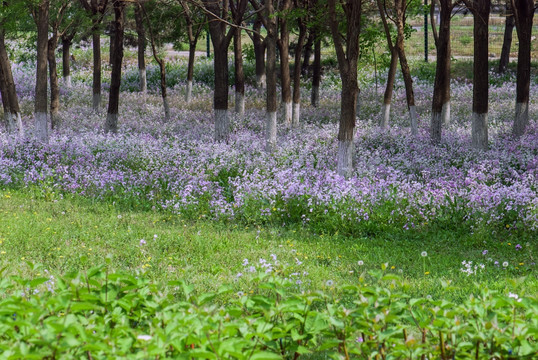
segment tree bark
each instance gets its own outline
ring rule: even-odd
[[[266,11],[265,9],[266,26],[267,34],[265,39],[267,55],[266,64],[266,83],[267,87],[266,96],[266,149],[269,153],[274,150],[276,146],[277,124],[277,118],[276,114],[277,108],[277,89],[276,62],[276,45],[277,39],[276,30],[276,20],[274,17],[274,9],[273,0],[266,0],[265,3]]]
[[[72,43],[72,40],[64,37],[62,37],[62,75],[63,81],[65,86],[71,87],[72,83],[71,77],[70,60],[70,55],[71,57],[70,51]]]
[[[382,130],[388,128],[390,117],[390,110],[396,73],[398,62],[398,51],[392,42],[392,38],[385,13],[385,7],[381,0],[377,0],[377,4],[379,12],[381,18],[387,41],[388,48],[391,54],[391,59],[389,67],[384,95],[380,121],[379,125]]]
[[[187,73],[187,87],[185,100],[188,104],[191,100],[192,94],[193,79],[194,65],[195,59],[196,43],[192,43],[190,44],[189,45],[189,55]]]
[[[362,1],[347,0],[342,6],[345,13],[346,21],[345,33],[341,35],[340,30],[339,22],[336,15],[336,0],[328,0],[329,19],[329,23],[338,62],[342,84],[341,101],[341,108],[338,137],[337,173],[347,178],[351,176],[353,168],[352,163],[354,130],[356,118],[357,97],[359,92],[357,74],[357,66],[359,54],[359,40],[361,21],[360,21],[362,10]]]
[[[407,2],[404,0],[395,0],[396,12],[396,21],[397,33],[396,46],[400,62],[400,65],[404,81],[406,93],[406,97],[410,119],[411,134],[415,136],[418,135],[418,128],[415,102],[413,86],[413,82],[405,53],[404,41],[405,37],[404,30],[405,26],[406,10]]]
[[[314,56],[312,78],[312,85],[311,102],[312,106],[317,107],[319,106],[319,90],[321,79],[321,39],[316,39],[314,45]]]
[[[511,4],[511,0],[506,0],[506,15],[504,35],[503,43],[499,63],[498,73],[504,73],[508,67],[510,54],[510,50],[512,42],[513,36],[513,30],[515,23],[513,12]]]
[[[241,29],[236,29],[234,36],[234,57],[235,97],[235,111],[241,118],[244,114],[245,108],[245,100],[244,96],[245,92],[245,82],[243,66],[242,48],[241,37]]]
[[[291,77],[289,63],[289,34],[288,21],[286,18],[291,7],[291,0],[282,0],[281,12],[284,14],[279,17],[280,37],[278,41],[280,52],[280,67],[281,71],[280,75],[281,81],[281,93],[283,116],[285,126],[288,127],[292,124],[292,104],[291,81]]]
[[[47,59],[48,37],[49,5],[49,0],[41,0],[38,6],[37,13],[37,61],[35,99],[35,106],[34,110],[35,122],[35,137],[42,142],[48,142],[47,102]]]
[[[114,32],[114,42],[113,46],[114,48],[112,66],[111,81],[107,114],[107,118],[105,124],[104,129],[106,133],[117,133],[118,127],[119,96],[121,81],[121,75],[123,56],[124,19],[123,14],[125,5],[122,0],[114,0],[113,4],[114,12],[114,20],[113,24]]]
[[[519,44],[517,70],[516,99],[516,107],[512,133],[515,137],[519,137],[525,133],[529,120],[528,115],[529,107],[530,72],[531,60],[531,46],[532,28],[534,12],[534,0],[520,0],[518,1],[512,0],[512,7],[514,10],[515,20]]]
[[[300,91],[301,79],[301,62],[302,52],[307,33],[307,28],[304,19],[298,19],[299,33],[295,49],[294,69],[293,86],[293,104],[292,127],[298,127],[300,122],[300,117],[301,95]]]
[[[451,0],[440,0],[440,27],[437,41],[436,42],[437,56],[436,71],[434,85],[434,89],[432,105],[432,113],[430,134],[432,142],[436,144],[440,143],[442,135],[442,123],[446,124],[450,122],[450,40],[450,24],[451,14],[453,6]]]
[[[213,44],[214,50],[214,103],[213,105],[215,113],[215,132],[214,137],[216,141],[227,141],[230,130],[230,126],[227,111],[228,113],[228,58],[227,53],[229,44],[225,40],[225,34],[222,33],[220,27],[216,21],[210,22],[211,39]]]
[[[51,128],[52,130],[56,129],[59,124],[59,104],[60,92],[58,79],[56,57],[55,53],[57,46],[58,40],[58,36],[55,32],[50,39],[48,39],[47,57],[49,66],[49,71],[50,91],[51,95],[50,104],[50,116]]]
[[[7,124],[7,129],[9,133],[15,133],[22,137],[24,134],[24,130],[21,118],[21,113],[10,63],[9,58],[5,44],[5,30],[0,27],[0,70],[2,77],[1,81],[3,90],[2,95],[2,101],[4,105],[4,114]]]
[[[263,42],[259,33],[261,29],[262,21],[258,19],[253,24],[254,35],[253,33],[252,38],[254,48],[255,60],[256,82],[256,86],[258,89],[262,89],[266,87],[266,74],[265,55],[266,47],[264,42]]]
[[[487,150],[488,146],[488,128],[487,124],[488,114],[488,94],[489,90],[488,71],[488,51],[489,31],[488,26],[491,0],[469,0],[466,2],[468,7],[473,14],[474,24],[473,30],[474,42],[473,84],[473,97],[472,134],[472,147],[476,149]]]
[[[94,22],[92,32],[93,56],[93,72],[92,95],[92,104],[94,112],[98,112],[101,106],[101,58],[100,35],[99,24],[95,19]]]
[[[320,40],[316,38],[320,35],[318,31],[311,31],[307,39],[306,43],[304,47],[304,56],[302,66],[303,75],[305,75],[307,70],[310,65],[310,59],[312,54],[313,46],[315,46],[315,42]]]
[[[145,59],[146,39],[144,26],[143,21],[143,16],[141,7],[139,4],[135,4],[135,13],[134,11],[136,27],[137,35],[137,52],[138,64],[140,83],[140,92],[147,92],[147,83],[146,68]]]

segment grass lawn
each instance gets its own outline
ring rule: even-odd
[[[45,270],[58,275],[104,263],[104,258],[112,254],[112,269],[144,274],[156,282],[183,279],[194,285],[197,291],[214,291],[224,283],[234,283],[238,291],[243,290],[241,281],[235,281],[239,274],[248,271],[242,262],[247,258],[250,264],[259,263],[259,259],[271,260],[271,255],[275,254],[280,264],[288,264],[299,283],[297,290],[322,288],[329,284],[356,284],[365,271],[386,265],[386,271],[401,274],[409,283],[408,293],[412,296],[442,298],[458,301],[468,297],[478,286],[526,294],[538,293],[535,261],[537,243],[522,235],[513,236],[509,230],[502,234],[489,234],[487,229],[474,232],[435,229],[418,231],[391,231],[370,236],[353,237],[336,234],[315,234],[311,229],[294,226],[283,228],[270,225],[256,227],[205,220],[191,221],[162,212],[126,210],[110,203],[97,202],[72,195],[44,197],[39,190],[29,188],[21,190],[1,190],[0,195],[0,267],[7,267],[7,274],[19,274],[25,276],[39,276],[39,272]],[[475,274],[464,273],[462,261],[472,261],[472,267],[479,266]],[[33,271],[27,262],[42,264]]]

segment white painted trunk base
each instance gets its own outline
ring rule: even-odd
[[[353,168],[352,162],[352,158],[354,149],[353,141],[338,141],[337,168],[337,173],[342,176],[348,178],[351,176]]]
[[[106,133],[115,133],[117,132],[118,118],[118,114],[107,113],[107,116],[105,124],[105,129],[104,129]]]
[[[524,133],[529,121],[529,103],[516,103],[515,111],[515,115],[513,127],[512,131],[513,135],[518,137],[524,134]]]
[[[39,113],[35,113],[35,138],[42,142],[48,142],[48,120],[47,113],[37,112]]]
[[[140,87],[140,91],[145,93],[147,90],[147,79],[146,70],[144,69],[139,69]]]
[[[71,87],[72,85],[72,79],[71,75],[69,75],[63,78],[63,82],[66,87]]]
[[[313,86],[312,88],[311,99],[311,103],[313,107],[318,107],[319,105],[319,86]]]
[[[282,103],[282,107],[284,122],[284,124],[286,127],[290,127],[292,122],[292,111],[293,113],[292,107],[292,103],[290,102],[288,103]]]
[[[418,119],[416,109],[416,105],[415,107],[414,105],[409,107],[410,124],[411,128],[411,133],[413,136],[417,136],[418,134]]]
[[[390,114],[391,104],[384,104],[386,103],[382,104],[381,116],[380,123],[380,128],[384,130],[385,129],[387,129],[389,124],[390,118]]]
[[[239,116],[243,116],[245,111],[245,99],[244,95],[238,92],[236,92],[235,95],[235,111]]]
[[[228,116],[228,110],[222,109],[214,109],[215,121],[215,137],[214,135],[216,141],[227,141],[229,133],[230,127]]]
[[[293,103],[293,108],[292,123],[292,127],[296,128],[299,127],[300,121],[300,112],[301,104],[299,103]]]
[[[277,112],[266,112],[266,131],[265,135],[266,143],[266,151],[271,152],[275,149],[276,145],[277,133]]]
[[[473,112],[472,119],[472,147],[476,149],[484,150],[488,150],[488,127],[487,122],[488,118],[488,114],[486,113],[481,114]]]
[[[451,118],[450,101],[449,101],[444,104],[443,103],[441,115],[442,117],[442,124],[448,125],[451,124]]]
[[[92,101],[93,110],[98,113],[101,106],[101,98],[100,94],[93,94]]]
[[[257,75],[256,80],[256,87],[259,89],[265,89],[266,87],[266,75]]]
[[[25,134],[23,125],[22,120],[21,113],[13,113],[12,116],[13,121],[16,125],[16,129],[20,137],[24,137]]]
[[[163,100],[163,104],[164,110],[165,120],[169,120],[170,118],[170,110],[168,101],[167,97],[163,97],[162,100]]]
[[[193,86],[192,81],[188,81],[187,84],[186,94],[185,96],[185,100],[188,104],[191,100],[192,96],[192,88]]]

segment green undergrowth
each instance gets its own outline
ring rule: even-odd
[[[360,273],[385,266],[387,272],[402,277],[411,284],[407,292],[412,296],[459,301],[466,300],[477,282],[493,290],[533,294],[538,292],[535,257],[538,252],[536,239],[517,232],[493,230],[485,227],[471,231],[464,225],[459,229],[427,226],[419,230],[411,229],[406,231],[386,226],[372,232],[353,235],[333,231],[325,233],[308,225],[294,223],[284,226],[269,223],[263,224],[210,220],[201,215],[195,220],[159,211],[128,209],[109,202],[102,202],[71,195],[43,197],[27,189],[0,191],[0,267],[7,266],[7,274],[29,276],[27,262],[38,264],[50,273],[60,275],[101,264],[106,257],[110,257],[110,270],[142,275],[158,283],[183,279],[200,291],[216,291],[223,283],[233,282],[249,270],[243,262],[259,263],[261,258],[271,263],[273,257],[294,270],[300,291],[320,288],[329,281],[339,286],[356,284]],[[450,283],[446,289],[439,286],[440,282]]]

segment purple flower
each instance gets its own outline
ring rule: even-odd
[[[516,250],[518,250],[522,249],[522,246],[519,244],[518,243],[515,247]]]
[[[482,253],[482,255],[487,255],[488,254],[488,250],[484,250]]]

